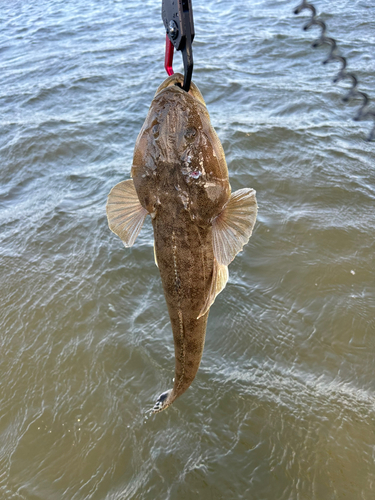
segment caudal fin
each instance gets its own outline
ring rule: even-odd
[[[170,398],[171,392],[172,394],[172,389],[169,390],[164,392],[160,395],[155,404],[153,408],[153,413],[157,413],[162,411],[172,404],[172,399]]]

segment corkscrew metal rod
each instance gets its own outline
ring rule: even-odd
[[[318,18],[315,7],[306,0],[303,0],[299,6],[295,8],[294,13],[299,15],[305,8],[311,11],[311,17],[302,29],[307,30],[313,26],[319,26],[321,29],[321,36],[311,44],[315,48],[324,45],[330,45],[330,51],[328,57],[323,61],[323,65],[333,61],[340,62],[342,66],[337,75],[332,82],[336,83],[345,79],[351,80],[352,86],[347,94],[341,99],[347,103],[350,99],[359,97],[363,100],[360,108],[354,118],[355,121],[369,119],[373,119],[374,125],[367,139],[369,142],[375,138],[375,111],[369,110],[369,106],[370,100],[367,94],[357,90],[358,82],[357,78],[354,73],[347,71],[347,59],[339,54],[337,44],[335,39],[326,36],[327,28],[325,22]]]

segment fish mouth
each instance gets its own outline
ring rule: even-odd
[[[175,73],[167,78],[158,88],[155,94],[154,98],[166,89],[173,86],[175,87],[177,91],[186,92],[180,88],[177,84],[183,85],[184,80],[184,76],[179,73]],[[192,95],[196,99],[205,106],[206,106],[205,102],[201,93],[196,85],[191,81],[190,88],[188,94]]]

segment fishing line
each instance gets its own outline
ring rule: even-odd
[[[347,71],[347,59],[340,54],[338,49],[336,39],[326,36],[327,28],[326,23],[317,17],[316,9],[312,4],[307,2],[307,0],[303,0],[301,4],[294,10],[294,14],[299,14],[305,9],[311,10],[311,17],[303,28],[306,32],[311,26],[317,26],[321,28],[321,36],[312,43],[312,47],[316,48],[323,45],[330,45],[330,52],[327,58],[322,62],[325,64],[332,62],[340,62],[342,66],[337,75],[333,80],[334,84],[346,79],[351,80],[352,86],[347,94],[342,99],[343,102],[347,102],[352,99],[357,98],[361,98],[362,102],[361,106],[354,118],[355,121],[370,119],[374,120],[374,125],[369,135],[366,140],[371,142],[375,136],[375,111],[369,110],[370,99],[366,93],[362,92],[357,89],[358,84],[358,80],[355,74]]]

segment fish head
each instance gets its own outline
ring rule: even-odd
[[[222,145],[213,127],[203,97],[193,82],[188,93],[175,84],[184,82],[181,74],[173,74],[159,87],[152,102],[148,115],[136,142],[132,171],[132,176],[141,204],[151,213],[156,213],[160,205],[167,205],[172,201],[189,212],[192,218],[207,220],[216,217],[230,197],[230,187],[228,177],[228,172]]]

